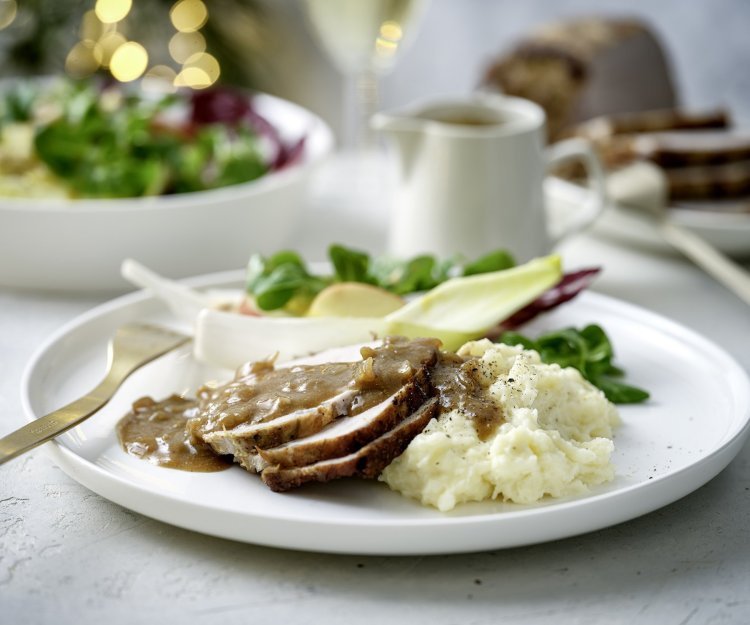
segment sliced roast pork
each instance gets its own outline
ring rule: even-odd
[[[273,448],[259,450],[254,457],[255,467],[259,471],[269,465],[277,465],[283,467],[302,466],[323,460],[340,457],[354,452],[387,432],[418,409],[433,394],[426,368],[420,371],[411,382],[407,383],[383,401],[357,414],[344,419],[340,419],[313,435],[295,440]]]
[[[274,447],[286,442],[304,438],[319,431],[336,419],[349,413],[357,396],[356,389],[346,388],[330,398],[322,401],[317,406],[299,409],[267,421],[243,423],[231,429],[214,431],[203,434],[203,440],[210,445],[218,454],[232,454],[237,461],[248,469],[252,468],[252,463],[243,462],[244,457],[255,454],[257,448]]]
[[[349,454],[386,435],[424,404],[433,393],[428,370],[437,362],[440,343],[434,339],[407,339],[396,337],[386,339],[379,345],[362,347],[357,362],[322,362],[319,354],[312,365],[299,360],[284,368],[269,362],[256,363],[239,372],[235,380],[217,389],[203,389],[200,394],[200,416],[190,422],[190,430],[221,454],[231,454],[247,470],[263,470],[270,463],[286,466],[296,466]],[[260,450],[269,450],[266,458],[258,457]],[[408,427],[397,440],[402,440]]]
[[[278,466],[270,466],[263,470],[261,477],[268,487],[277,492],[289,490],[310,482],[325,482],[345,477],[358,477],[372,479],[378,476],[386,466],[404,451],[414,437],[424,429],[429,421],[437,415],[439,410],[438,398],[432,398],[426,402],[415,412],[387,432],[353,453],[340,457],[292,468],[285,468]]]

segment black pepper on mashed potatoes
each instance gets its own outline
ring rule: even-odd
[[[380,478],[394,490],[445,512],[464,502],[498,499],[523,504],[534,503],[547,496],[558,497],[580,494],[592,486],[609,481],[615,476],[610,459],[613,450],[612,431],[620,421],[615,406],[607,400],[602,392],[583,378],[577,370],[542,363],[537,352],[525,350],[521,347],[493,343],[487,339],[468,343],[459,350],[459,355],[478,358],[477,379],[504,420],[490,435],[481,436],[471,418],[458,407],[443,413],[412,440],[405,452],[382,471]]]

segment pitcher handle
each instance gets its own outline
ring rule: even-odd
[[[547,165],[548,169],[560,163],[578,160],[582,162],[586,170],[588,185],[592,192],[588,194],[588,199],[581,203],[580,207],[568,217],[558,233],[551,237],[551,244],[555,245],[571,235],[583,230],[596,220],[603,211],[607,204],[606,182],[601,162],[588,141],[580,138],[571,138],[556,143],[546,148]]]

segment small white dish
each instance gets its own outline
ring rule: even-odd
[[[165,275],[177,278],[245,266],[251,250],[268,254],[284,246],[295,233],[304,205],[304,196],[311,174],[330,152],[333,145],[332,131],[320,118],[296,104],[265,94],[254,94],[253,108],[278,130],[283,140],[291,144],[305,136],[304,152],[299,162],[250,182],[207,191],[156,197],[112,199],[82,199],[0,198],[0,287],[71,292],[125,292],[130,286],[120,275],[120,265],[125,258],[132,257]]]
[[[459,506],[453,513],[442,514],[392,492],[382,483],[348,480],[317,485],[284,494],[270,492],[258,478],[237,467],[221,473],[197,474],[156,467],[127,455],[118,444],[113,427],[135,399],[147,393],[161,398],[173,392],[190,392],[207,379],[228,377],[229,371],[210,370],[194,361],[188,350],[166,356],[134,374],[101,412],[47,446],[54,459],[67,474],[98,494],[142,514],[195,531],[236,540],[279,547],[324,552],[368,554],[432,554],[467,552],[518,546],[567,537],[599,529],[640,516],[688,494],[719,473],[740,450],[750,431],[750,381],[740,366],[719,347],[686,328],[640,308],[600,295],[585,293],[525,328],[528,332],[599,322],[613,338],[618,363],[628,371],[628,380],[651,391],[652,399],[646,404],[620,407],[623,424],[615,434],[616,479],[584,496],[524,506],[491,502]],[[134,320],[168,324],[175,323],[163,304],[143,292],[124,296],[96,308],[60,329],[36,354],[23,377],[22,400],[27,417],[32,420],[87,392],[104,372],[107,340],[119,324]],[[190,281],[194,286],[235,287],[242,283],[242,274],[234,271]]]
[[[681,207],[676,205],[668,208],[669,219],[676,225],[689,229],[717,249],[730,256],[738,258],[750,258],[750,214],[705,210]],[[633,246],[659,251],[672,250],[670,246],[661,239],[650,218],[630,209],[609,207],[594,224],[590,230],[591,234]],[[558,178],[552,178],[546,182],[545,191],[554,209],[563,214],[589,197],[589,192],[580,186]]]

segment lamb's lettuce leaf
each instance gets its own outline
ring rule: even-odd
[[[623,404],[643,402],[649,398],[649,393],[642,389],[626,384],[622,380],[624,373],[620,368],[614,365],[614,351],[609,337],[599,325],[591,324],[581,329],[566,328],[544,334],[534,339],[514,331],[507,331],[500,335],[499,342],[514,345],[520,345],[527,349],[534,350],[539,353],[542,361],[546,363],[556,363],[563,367],[572,367],[581,372],[582,376],[600,389],[611,402]]]
[[[495,272],[513,267],[515,263],[511,255],[505,250],[497,250],[470,262],[458,257],[443,259],[430,255],[421,255],[408,259],[396,259],[388,256],[372,257],[365,252],[335,244],[328,249],[328,256],[333,270],[332,274],[317,275],[310,271],[299,255],[290,251],[281,251],[269,257],[258,255],[251,257],[248,266],[247,293],[253,297],[261,310],[267,311],[284,308],[291,299],[298,303],[302,297],[310,299],[326,286],[336,282],[358,282],[377,286],[399,296],[428,291],[453,278]]]

